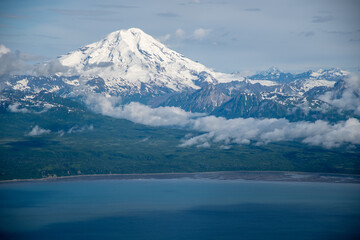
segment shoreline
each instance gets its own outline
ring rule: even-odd
[[[360,175],[352,174],[323,173],[303,172],[279,171],[218,171],[216,172],[205,172],[183,173],[144,173],[122,174],[103,174],[81,175],[77,175],[54,177],[31,179],[23,179],[1,180],[0,184],[17,183],[40,182],[76,181],[90,180],[148,180],[155,179],[159,180],[182,179],[198,179],[221,180],[237,180],[260,181],[291,182],[308,182],[331,183],[345,183],[360,184]]]

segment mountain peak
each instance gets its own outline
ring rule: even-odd
[[[184,56],[168,48],[163,44],[136,27],[124,30],[119,30],[111,33],[101,40],[97,42],[87,45],[59,58],[61,64],[77,71],[83,78],[99,77],[103,79],[108,87],[118,88],[123,86],[127,88],[131,85],[131,89],[144,89],[147,84],[155,85],[160,89],[170,89],[173,91],[180,91],[185,88],[200,89],[199,81],[214,83],[218,81],[228,81],[229,77],[225,74],[219,74],[201,64],[184,57]],[[208,78],[202,79],[203,73],[207,73]]]
[[[132,27],[133,28],[125,29],[121,29],[113,32],[113,33],[116,32],[125,32],[140,33],[144,33],[143,30],[142,30],[138,28]]]
[[[334,79],[338,80],[343,78],[349,75],[350,73],[346,71],[342,70],[338,68],[330,68],[326,69],[320,69],[316,71],[312,71],[310,72],[310,76],[311,78],[320,79]]]
[[[109,65],[124,66],[124,64],[128,65],[130,61],[137,60],[137,62],[144,60],[142,54],[147,53],[149,55],[159,54],[159,49],[166,49],[166,47],[155,39],[138,28],[129,28],[131,29],[119,30],[111,33],[101,40],[97,42],[82,47],[77,50],[66,55],[61,56],[59,60],[64,66],[75,67],[78,71],[82,72],[87,69],[88,70],[92,69],[100,64],[106,63]]]
[[[104,40],[108,39],[109,40],[118,40],[129,39],[136,40],[138,37],[146,35],[146,36],[151,37],[140,29],[138,28],[131,28],[127,29],[123,29],[116,31],[113,32],[107,35],[104,39]]]
[[[134,28],[130,28],[126,30],[123,31],[127,31],[130,32],[134,34],[138,33],[139,34],[144,34],[144,33],[141,29],[133,27]]]
[[[281,73],[280,69],[276,67],[270,67],[270,68],[262,72],[261,73],[265,75],[273,75]]]
[[[115,31],[109,34],[118,33],[125,33],[140,34],[145,34],[144,31],[138,28],[133,27],[133,28],[126,29],[122,29]]]
[[[272,66],[274,67],[270,67],[267,71],[268,72],[280,72],[280,69],[276,67]]]

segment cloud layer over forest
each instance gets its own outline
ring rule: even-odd
[[[360,74],[351,73],[353,74],[343,80],[345,85],[341,92],[335,89],[331,91],[326,92],[324,95],[320,96],[320,100],[324,101],[341,110],[354,111],[355,114],[360,115]]]
[[[333,124],[320,120],[313,122],[290,122],[285,119],[262,119],[246,118],[226,119],[221,117],[209,116],[202,114],[188,112],[176,107],[164,107],[152,108],[135,102],[125,105],[119,105],[119,98],[107,98],[101,95],[90,95],[86,101],[87,105],[93,110],[101,114],[117,118],[127,119],[134,122],[151,126],[167,126],[180,127],[189,130],[194,130],[200,132],[199,135],[188,138],[184,138],[180,146],[186,147],[188,146],[209,147],[213,143],[222,144],[225,148],[232,144],[248,144],[253,143],[258,145],[282,141],[299,141],[311,145],[321,146],[325,148],[329,148],[338,147],[344,144],[360,144],[360,123],[358,119],[353,118]]]

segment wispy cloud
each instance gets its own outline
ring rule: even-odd
[[[204,38],[210,34],[211,30],[212,29],[197,28],[199,29],[194,30],[193,35],[192,33],[192,38],[199,40],[203,39]]]
[[[175,36],[179,38],[184,38],[186,34],[184,30],[180,28],[175,31]]]
[[[194,0],[187,3],[190,4],[219,4],[221,5],[228,4],[228,1],[224,0]]]
[[[51,11],[62,15],[71,16],[75,16],[88,17],[101,16],[105,16],[109,15],[114,14],[117,12],[105,10],[91,10],[73,9],[63,9],[53,8],[49,10]]]
[[[166,34],[166,35],[158,37],[157,38],[160,42],[164,42],[168,41],[171,37],[171,34]]]
[[[334,20],[334,17],[332,15],[329,15],[325,16],[313,16],[312,18],[312,22],[315,23],[320,23],[329,22]]]
[[[51,131],[47,129],[44,129],[40,127],[37,125],[34,127],[33,127],[31,131],[27,134],[25,135],[30,136],[37,136],[45,134],[49,134]]]
[[[88,130],[92,131],[94,129],[93,125],[86,125],[81,127],[77,126],[72,127],[66,132],[69,134],[76,133],[80,133],[86,131],[90,131]]]
[[[18,37],[16,38],[21,37],[25,37],[29,35],[24,34],[20,34],[6,33],[0,33],[0,36],[5,37]]]
[[[247,8],[243,10],[245,11],[252,12],[257,12],[262,10],[259,8]]]
[[[0,15],[2,18],[15,19],[22,19],[31,18],[28,16],[22,15],[6,14],[2,14]]]
[[[184,41],[188,40],[193,41],[201,41],[205,39],[209,36],[212,31],[211,29],[207,29],[201,28],[195,29],[192,33],[188,34],[182,28],[178,28],[175,32],[174,34],[170,34],[170,33],[163,36],[158,37],[159,40],[163,42],[165,42],[171,38],[172,39],[179,41]]]
[[[38,37],[49,39],[60,39],[60,37],[50,35],[42,34],[33,34],[33,36]]]
[[[102,8],[108,8],[112,9],[116,8],[121,9],[126,9],[139,8],[138,6],[132,5],[116,4],[98,4],[94,6]]]
[[[325,31],[325,33],[333,34],[344,35],[350,35],[354,32],[348,31]]]
[[[300,32],[299,35],[302,36],[307,37],[311,37],[315,35],[316,34],[312,31],[306,31],[304,32]]]
[[[162,17],[171,18],[178,17],[179,15],[175,13],[171,12],[164,12],[162,13],[158,13],[155,15]]]

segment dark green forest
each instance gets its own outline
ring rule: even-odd
[[[319,172],[360,174],[360,152],[358,148],[346,146],[330,150],[295,142],[281,142],[258,146],[254,144],[244,145],[232,145],[230,149],[223,149],[220,145],[212,144],[210,148],[180,147],[181,141],[187,133],[195,135],[202,133],[166,127],[151,127],[120,119],[99,115],[80,107],[73,111],[63,108],[54,108],[42,113],[11,113],[3,110],[0,114],[0,180],[15,179],[38,178],[46,177],[90,174],[191,172],[227,171],[246,170]],[[36,136],[28,136],[29,131],[36,125],[52,132]]]

